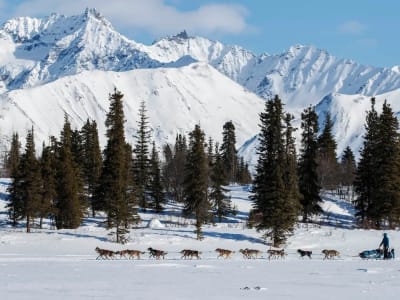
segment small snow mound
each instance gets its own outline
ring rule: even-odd
[[[157,219],[154,218],[150,220],[148,224],[148,228],[156,229],[161,228],[165,228],[165,226]]]

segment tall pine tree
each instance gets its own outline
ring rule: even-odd
[[[12,139],[11,147],[7,156],[6,163],[7,174],[9,175],[12,181],[8,189],[9,195],[9,202],[7,206],[10,218],[14,227],[18,225],[18,221],[23,215],[22,210],[23,204],[22,200],[21,181],[19,170],[19,166],[21,155],[20,150],[21,146],[18,134],[14,133]]]
[[[151,205],[155,210],[157,212],[163,212],[163,205],[165,202],[165,197],[163,185],[163,179],[162,181],[160,162],[158,152],[156,148],[155,144],[153,141],[151,156],[150,161],[149,184],[149,194],[151,201]]]
[[[301,201],[303,218],[303,222],[308,222],[311,216],[321,213],[322,209],[320,205],[322,201],[319,194],[320,190],[317,168],[318,167],[317,160],[318,143],[317,139],[318,127],[318,117],[314,108],[310,106],[309,108],[305,109],[301,116],[302,121],[301,125],[302,131],[302,138],[301,143],[300,158],[298,166],[299,188],[300,192],[302,195]]]
[[[329,111],[326,115],[323,130],[321,134],[318,138],[318,150],[317,161],[318,165],[317,170],[319,181],[320,186],[325,189],[333,190],[338,186],[339,182],[339,166],[338,166],[336,150],[337,146],[336,142],[332,133],[333,123]]]
[[[380,167],[378,147],[379,129],[379,117],[377,112],[375,109],[375,98],[371,98],[371,109],[367,112],[363,147],[360,154],[360,160],[357,167],[356,176],[354,184],[355,190],[357,194],[357,197],[354,202],[356,210],[356,215],[359,219],[362,225],[368,227],[378,225],[378,216],[376,212],[374,198],[375,200],[379,188],[375,171]]]
[[[287,153],[291,153],[291,139],[285,148],[285,140],[287,136],[291,136],[290,130],[285,133],[285,127],[283,107],[282,103],[279,97],[275,95],[275,99],[266,101],[265,111],[260,114],[261,128],[259,136],[259,144],[258,151],[259,157],[257,165],[253,188],[254,213],[260,216],[256,226],[257,230],[266,230],[264,237],[272,240],[274,246],[278,246],[282,244],[286,241],[287,237],[293,230],[297,215],[298,209],[294,195],[293,189],[290,185],[295,178],[290,176],[287,172],[288,163],[293,157],[286,157]]]
[[[25,151],[21,158],[20,165],[22,176],[23,183],[22,184],[24,207],[24,214],[26,218],[26,231],[30,232],[31,223],[38,214],[40,206],[42,190],[42,180],[40,167],[39,162],[36,156],[35,146],[34,139],[34,130],[32,126],[32,129],[28,132],[26,140]]]
[[[56,176],[57,184],[57,193],[56,206],[57,210],[56,217],[56,225],[58,229],[74,229],[80,226],[83,217],[83,213],[81,200],[82,192],[80,170],[74,158],[72,150],[72,131],[70,123],[67,116],[65,116],[64,126],[61,135],[57,158],[57,172]]]
[[[379,118],[378,137],[379,168],[376,171],[376,175],[379,189],[375,200],[379,225],[388,225],[392,230],[396,225],[400,224],[400,136],[398,132],[399,128],[398,120],[390,106],[385,100],[382,108],[382,112]]]
[[[185,168],[184,193],[184,215],[187,216],[194,214],[196,221],[196,233],[199,240],[203,239],[202,228],[201,230],[203,224],[210,220],[210,204],[207,197],[208,181],[208,162],[207,155],[205,151],[205,136],[199,125],[196,125],[193,131],[189,135],[189,148]]]
[[[236,145],[235,147],[236,142],[235,127],[232,121],[227,121],[223,126],[222,140],[221,149],[220,148],[222,160],[224,167],[224,172],[226,180],[225,184],[232,182],[236,182],[237,180],[238,159],[237,154]]]
[[[133,174],[137,191],[137,195],[140,207],[144,209],[148,207],[146,196],[146,189],[148,188],[149,182],[150,161],[149,157],[150,137],[151,130],[149,129],[149,125],[148,118],[146,114],[147,110],[143,100],[140,105],[139,112],[139,119],[137,123],[138,129],[136,136],[136,143],[133,152],[134,152],[133,169]]]
[[[101,151],[99,141],[97,125],[96,121],[92,121],[92,122],[88,119],[82,128],[81,131],[83,150],[83,160],[82,164],[84,181],[84,186],[85,184],[87,203],[89,201],[92,212],[92,216],[95,216],[96,206],[94,199],[94,195],[99,179],[101,172],[102,162]]]
[[[131,155],[131,149],[125,140],[124,127],[123,94],[115,89],[113,94],[110,95],[110,105],[105,124],[107,128],[106,137],[107,135],[107,144],[104,150],[104,158],[103,165],[98,187],[96,190],[96,200],[107,213],[107,222],[108,228],[115,228],[116,243],[125,243],[127,240],[128,229],[129,225],[139,220],[135,206],[134,190],[129,178]]]
[[[55,199],[57,198],[56,181],[56,167],[57,169],[56,160],[56,143],[55,138],[52,138],[52,143],[49,147],[43,144],[42,154],[40,160],[41,170],[41,174],[43,182],[42,195],[39,212],[40,222],[40,228],[42,228],[44,218],[49,217],[54,220],[55,212],[56,214],[55,205]]]
[[[222,186],[225,184],[224,171],[224,165],[223,160],[218,148],[218,142],[215,148],[214,158],[214,162],[211,167],[211,174],[210,178],[211,184],[210,188],[211,190],[209,195],[214,212],[217,217],[219,222],[221,222],[223,217],[227,216],[233,212],[230,196],[227,195],[227,190]]]

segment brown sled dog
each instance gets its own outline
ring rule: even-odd
[[[123,256],[124,258],[133,259],[136,257],[138,259],[140,259],[140,255],[143,254],[145,254],[145,252],[142,252],[138,250],[133,250],[128,249],[119,251],[116,252],[117,256],[119,254],[121,259]]]
[[[218,254],[217,258],[222,257],[226,258],[230,258],[235,252],[230,250],[218,248],[214,250],[218,253]]]
[[[242,253],[243,257],[249,259],[254,259],[258,258],[258,257],[261,253],[261,251],[260,250],[252,249],[244,248],[246,249],[240,249],[239,252]]]
[[[323,251],[322,249],[322,253],[326,256],[324,256],[324,259],[333,259],[334,257],[338,257],[340,256],[340,252],[336,250],[331,249],[333,250],[324,249]]]
[[[96,259],[96,260],[100,258],[103,259],[105,259],[114,258],[115,252],[110,250],[102,249],[98,247],[96,247],[95,250],[99,255],[98,256]]]
[[[282,258],[282,259],[286,257],[287,254],[284,251],[284,249],[271,249],[267,250],[267,251],[269,255],[268,257],[269,261],[271,258],[275,259]]]

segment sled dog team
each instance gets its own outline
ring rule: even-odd
[[[119,258],[134,259],[140,259],[142,254],[146,253],[139,250],[129,250],[129,249],[117,251],[102,249],[96,246],[95,250],[98,255],[96,259],[113,259],[119,256]],[[262,251],[255,249],[244,248],[239,250],[245,259],[257,259],[262,255]],[[201,259],[201,251],[189,249],[184,249],[180,251],[181,259]],[[268,259],[283,259],[288,255],[283,249],[267,249]],[[150,247],[148,249],[149,254],[149,258],[160,259],[164,259],[168,252]],[[214,250],[217,252],[217,258],[223,258],[227,259],[232,257],[235,251],[226,249],[218,248]],[[340,252],[332,249],[325,249],[321,251],[325,259],[333,259],[336,257],[340,257]],[[307,257],[311,259],[312,251],[299,249],[297,251],[301,258]]]

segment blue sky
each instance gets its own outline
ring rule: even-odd
[[[374,66],[389,67],[400,64],[400,1],[396,0],[301,0],[147,0],[4,0],[0,0],[0,23],[16,16],[29,16],[42,17],[54,12],[70,15],[81,13],[87,7],[95,7],[108,19],[112,22],[116,29],[131,39],[147,44],[160,37],[175,34],[185,29],[191,35],[199,35],[231,44],[238,44],[258,54],[264,53],[277,54],[295,44],[312,45],[325,50],[337,57],[352,59],[360,63]]]

